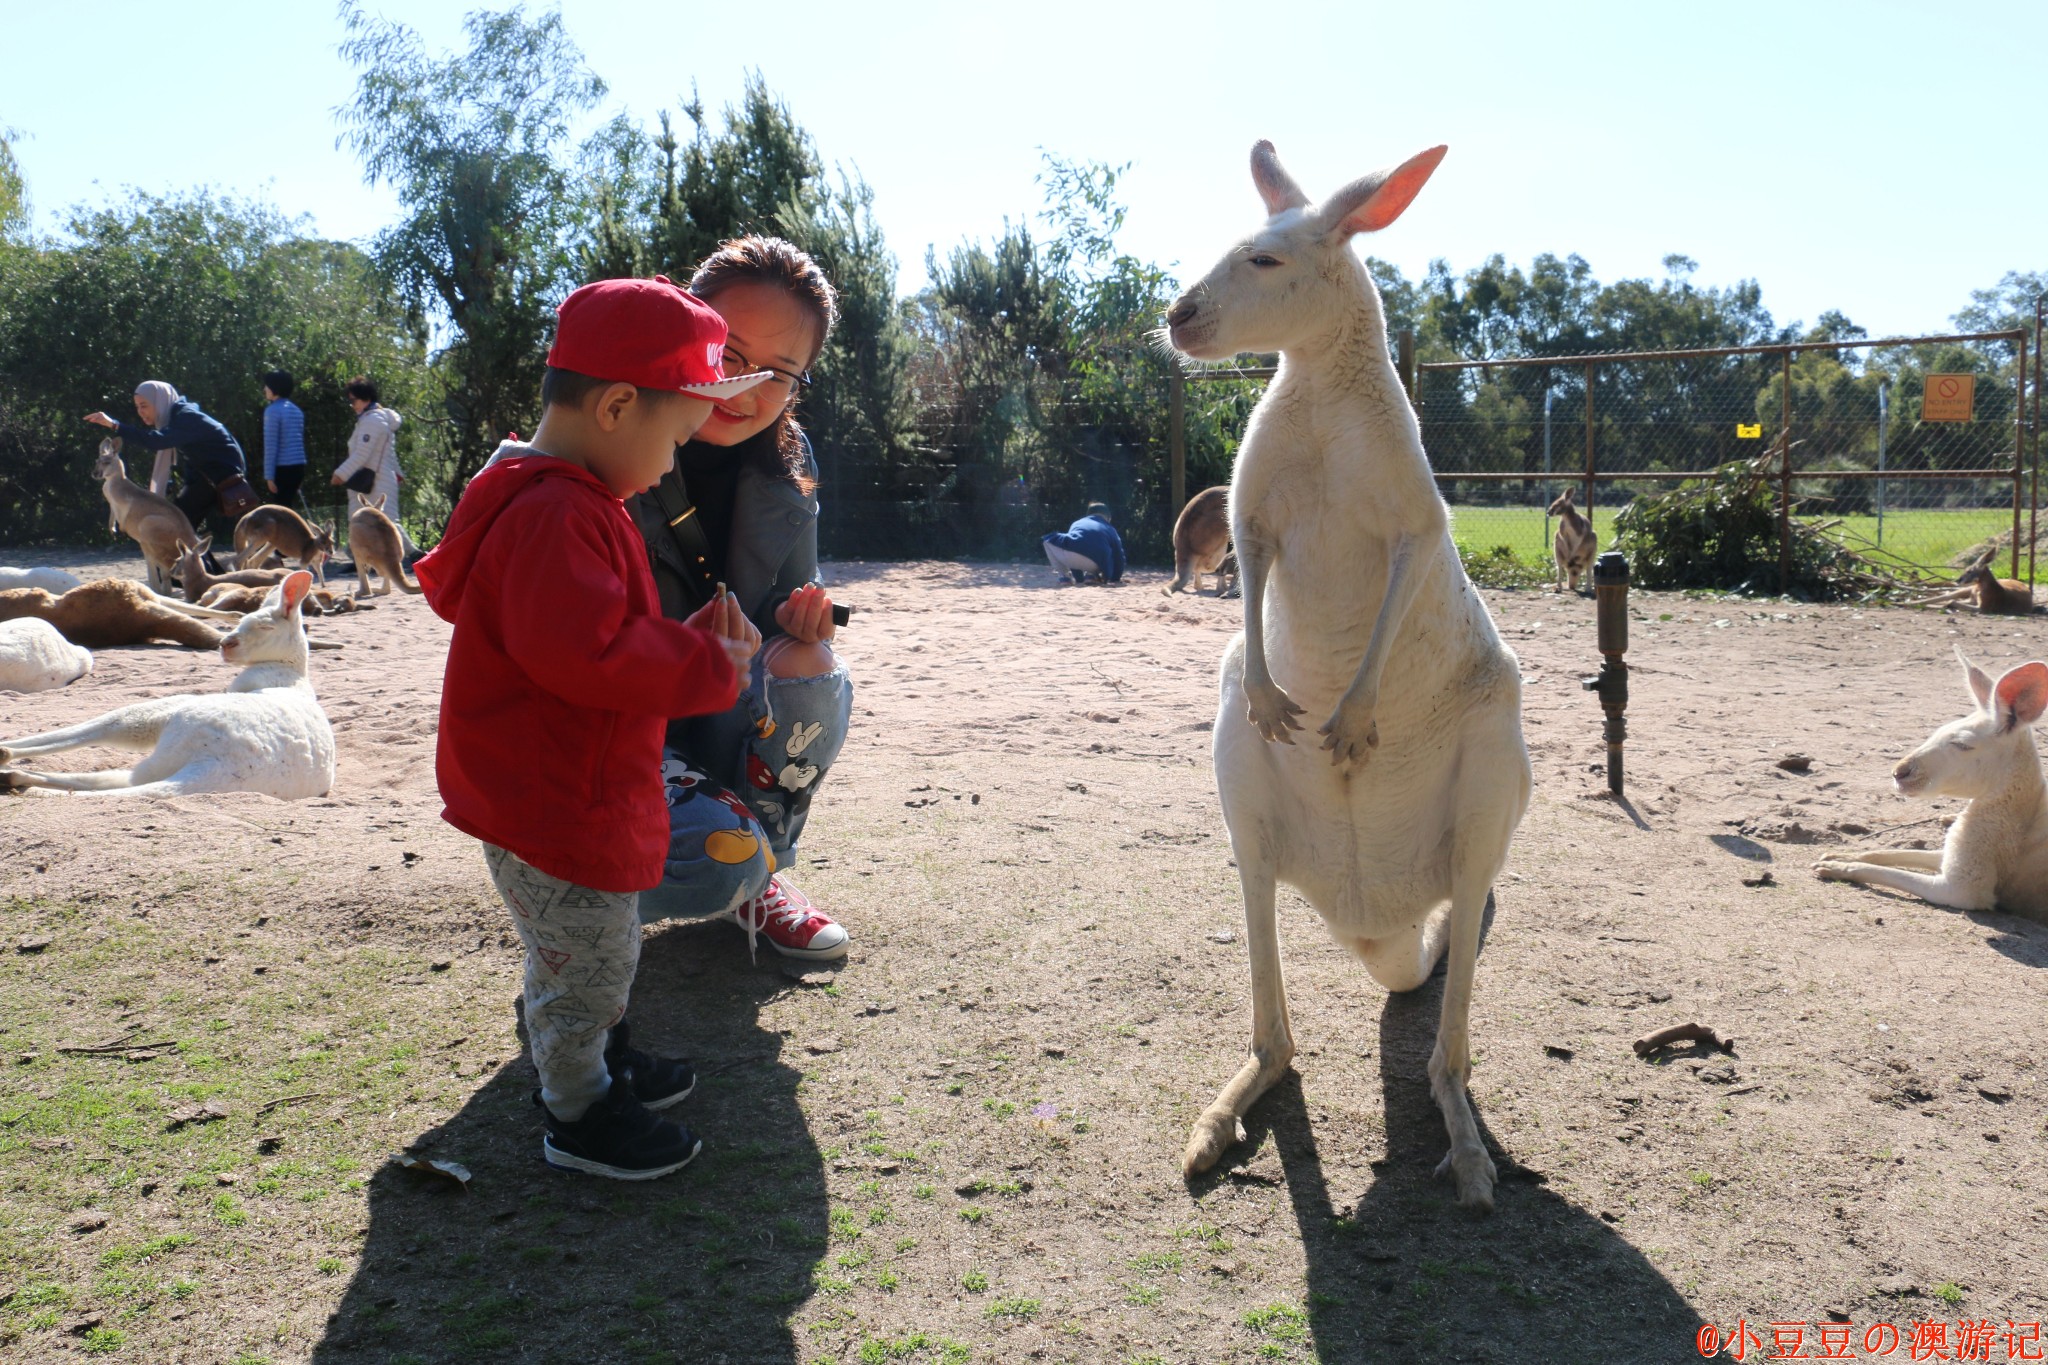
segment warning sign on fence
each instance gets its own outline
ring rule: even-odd
[[[1966,374],[1929,374],[1926,379],[1921,417],[1923,421],[1943,421],[1966,422],[1973,420],[1974,376]]]
[[[1760,439],[1763,424],[1759,423],[1737,423],[1736,428],[1736,435],[1738,439]]]

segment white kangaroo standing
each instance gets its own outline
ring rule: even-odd
[[[1389,991],[1421,987],[1448,945],[1448,974],[1429,1078],[1452,1143],[1436,1173],[1454,1175],[1460,1205],[1490,1210],[1496,1176],[1467,1097],[1470,1004],[1484,908],[1532,789],[1520,722],[1519,668],[1461,567],[1410,406],[1389,357],[1381,300],[1349,239],[1394,222],[1444,156],[1442,146],[1353,183],[1313,207],[1263,140],[1253,149],[1251,170],[1270,217],[1179,299],[1167,316],[1172,345],[1196,360],[1278,350],[1278,373],[1249,421],[1228,497],[1242,581],[1246,628],[1224,654],[1213,762],[1244,893],[1252,982],[1252,1055],[1196,1122],[1183,1159],[1188,1174],[1209,1168],[1237,1138],[1241,1116],[1286,1070],[1294,1054],[1275,921],[1276,885],[1295,887]],[[1293,744],[1303,710],[1325,719],[1321,752]]]
[[[2012,668],[1994,681],[1957,650],[1976,710],[1941,727],[1894,768],[1894,783],[1903,795],[1967,797],[1971,803],[1953,823],[1940,850],[1909,849],[1865,850],[1818,861],[1814,870],[1821,879],[1854,882],[1909,892],[1942,907],[1963,910],[2000,910],[2036,916],[2048,915],[2048,790],[2031,730],[2048,709],[2048,663],[2034,661]]]
[[[307,677],[309,646],[299,610],[314,577],[301,569],[271,591],[263,607],[245,617],[220,643],[223,659],[243,666],[225,693],[173,696],[124,706],[91,721],[0,745],[0,764],[92,745],[149,752],[131,769],[83,773],[37,773],[0,765],[1,789],[45,788],[93,795],[162,797],[252,790],[285,799],[315,798],[330,791],[336,770],[333,732]]]

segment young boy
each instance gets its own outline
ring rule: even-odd
[[[654,1179],[686,1165],[702,1147],[688,1128],[651,1112],[686,1098],[696,1079],[687,1064],[656,1059],[629,1046],[624,1017],[639,953],[638,893],[661,882],[670,831],[659,773],[663,731],[668,719],[730,708],[760,636],[728,595],[680,623],[663,618],[641,537],[620,499],[653,485],[719,400],[771,377],[720,375],[726,328],[716,313],[664,278],[604,281],[578,289],[561,306],[542,391],[544,413],[530,445],[507,445],[466,488],[442,542],[415,569],[433,611],[455,625],[446,668],[436,761],[445,820],[482,841],[488,867],[526,947],[525,1014],[545,1118],[544,1159],[554,1166],[622,1180]]]

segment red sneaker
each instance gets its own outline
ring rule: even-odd
[[[748,934],[750,956],[755,956],[757,936],[764,937],[780,954],[795,958],[821,961],[842,958],[848,951],[849,935],[837,922],[814,906],[803,893],[776,874],[761,895],[734,913],[734,919]]]

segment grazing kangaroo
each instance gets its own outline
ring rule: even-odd
[[[369,595],[372,569],[382,579],[377,595],[390,595],[394,584],[408,594],[421,594],[422,588],[406,575],[403,565],[403,544],[399,528],[380,507],[366,505],[357,509],[349,518],[350,548],[357,572],[358,584],[354,595],[359,598]]]
[[[266,504],[250,509],[237,524],[234,533],[237,566],[241,569],[261,569],[272,554],[297,561],[299,568],[312,571],[324,585],[324,563],[334,550],[332,527],[325,525],[315,528],[293,509],[273,504]]]
[[[42,788],[86,794],[164,797],[250,790],[290,800],[325,795],[333,785],[336,749],[331,728],[308,680],[309,647],[298,607],[312,586],[312,575],[300,570],[274,589],[264,607],[246,617],[219,644],[225,661],[243,666],[225,693],[175,696],[124,706],[88,722],[0,744],[0,787],[16,790]],[[131,769],[83,773],[39,774],[10,766],[20,760],[92,745],[148,751]]]
[[[1560,522],[1554,538],[1554,553],[1557,569],[1556,591],[1565,591],[1567,575],[1571,592],[1578,593],[1581,577],[1589,571],[1597,552],[1597,537],[1589,521],[1575,507],[1573,490],[1568,488],[1547,508],[1550,514],[1559,518]]]
[[[1894,769],[1894,783],[1903,795],[1965,797],[1971,802],[1949,829],[1942,850],[1900,849],[1855,851],[1819,861],[1814,867],[1821,880],[1848,881],[1909,892],[1940,906],[1962,910],[2001,910],[2038,917],[2048,915],[2048,792],[2031,729],[2048,709],[2048,665],[2037,661],[2016,666],[1994,681],[1958,651],[1975,711],[1938,729]]]
[[[165,640],[195,648],[215,649],[223,637],[205,621],[239,621],[237,613],[187,604],[174,598],[158,595],[143,585],[123,578],[90,581],[59,595],[32,588],[0,591],[0,621],[33,616],[50,622],[71,642],[95,650]]]
[[[100,441],[94,471],[110,508],[110,530],[119,530],[137,541],[145,558],[148,587],[160,593],[171,591],[171,575],[184,548],[197,542],[196,533],[185,513],[170,500],[128,480],[117,437]]]
[[[1192,582],[1194,593],[1199,596],[1203,576],[1213,574],[1217,577],[1217,596],[1225,595],[1223,566],[1229,555],[1230,533],[1227,486],[1217,486],[1202,491],[1189,501],[1176,521],[1172,536],[1175,564],[1175,576],[1163,591],[1169,595],[1187,589]]]
[[[1194,359],[1220,360],[1244,351],[1280,352],[1278,373],[1250,418],[1228,498],[1243,591],[1245,627],[1224,654],[1213,744],[1218,788],[1242,883],[1252,975],[1252,1053],[1195,1124],[1183,1157],[1187,1174],[1207,1170],[1236,1139],[1240,1118],[1294,1058],[1275,918],[1277,885],[1295,887],[1381,984],[1394,992],[1418,989],[1449,951],[1440,1025],[1427,1073],[1451,1139],[1438,1173],[1454,1176],[1459,1204],[1490,1210],[1496,1177],[1467,1096],[1470,1006],[1484,910],[1530,796],[1532,771],[1520,728],[1519,668],[1461,567],[1411,407],[1389,357],[1382,301],[1349,240],[1394,222],[1445,154],[1440,146],[1311,204],[1263,141],[1252,150],[1252,175],[1270,216],[1178,300],[1166,317],[1172,345]],[[1293,743],[1303,712],[1324,717],[1319,751]]]

